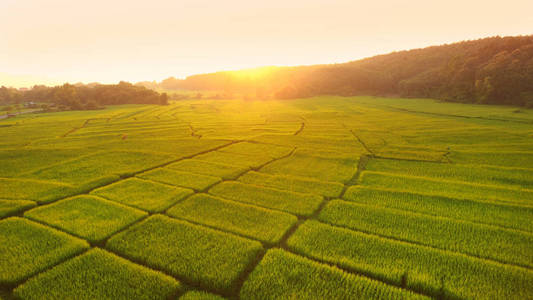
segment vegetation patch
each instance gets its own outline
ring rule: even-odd
[[[346,182],[355,174],[357,167],[358,159],[350,158],[337,158],[333,157],[329,158],[317,156],[312,156],[305,153],[301,153],[297,150],[292,156],[279,160],[275,161],[260,170],[275,175],[286,175],[288,174],[303,177],[307,177],[322,181]]]
[[[466,165],[462,165],[447,163],[438,163],[380,159],[371,159],[365,167],[366,170],[423,177],[429,177],[431,178],[484,184],[505,186],[521,188],[533,187],[533,170],[513,168],[505,168],[488,166]]]
[[[273,175],[252,171],[240,176],[238,180],[244,183],[262,186],[284,190],[303,193],[311,193],[321,195],[327,197],[339,197],[343,190],[344,185],[337,182],[325,182],[308,178],[304,178],[285,175]]]
[[[230,153],[218,151],[213,151],[201,155],[195,156],[195,159],[215,163],[220,163],[230,165],[235,165],[245,167],[253,168],[257,168],[263,165],[272,160],[271,157],[259,154],[260,155],[250,155],[246,154]]]
[[[33,172],[27,176],[31,178],[38,178],[44,180],[53,180],[73,184],[79,184],[93,181],[96,179],[108,176],[121,176],[126,175],[167,162],[172,160],[172,156],[149,153],[118,151],[109,151],[111,152],[100,153],[75,160]]]
[[[527,267],[533,267],[533,251],[531,247],[533,243],[533,234],[481,224],[455,220],[446,218],[429,216],[385,208],[368,206],[336,200],[329,202],[319,215],[320,220],[331,224],[401,240],[413,242],[438,248],[462,253]]]
[[[318,208],[323,199],[321,196],[310,194],[298,193],[240,183],[241,182],[223,182],[210,189],[208,193],[215,195],[240,202],[252,204],[268,208],[276,209],[303,216],[309,216]]]
[[[499,152],[491,151],[453,151],[450,155],[450,160],[458,163],[482,165],[492,165],[510,167],[527,168],[533,171],[533,151],[527,151]]]
[[[290,249],[308,257],[327,262],[400,286],[430,294],[437,298],[488,299],[520,299],[527,298],[533,291],[533,272],[525,269],[474,258],[459,254],[406,243],[331,226],[314,221],[308,221],[301,225],[287,242]]]
[[[36,203],[32,201],[22,200],[0,200],[0,218],[3,218],[20,212],[31,208],[36,206]]]
[[[427,299],[425,297],[363,277],[346,273],[337,268],[315,262],[279,249],[273,249],[268,251],[264,257],[245,282],[240,293],[240,299],[359,299]]]
[[[375,155],[380,157],[403,160],[412,160],[432,162],[436,162],[444,160],[445,158],[446,151],[438,151],[421,148],[404,147],[388,145],[374,152]]]
[[[220,296],[213,294],[201,291],[190,291],[188,292],[187,292],[178,299],[181,300],[222,300],[227,299]]]
[[[204,161],[193,159],[187,159],[169,165],[168,168],[175,169],[175,170],[188,172],[219,177],[226,180],[234,179],[249,169],[248,167],[229,165]]]
[[[221,181],[221,178],[217,177],[186,172],[179,171],[166,168],[159,168],[136,176],[141,178],[173,185],[181,187],[190,188],[199,191],[203,190]]]
[[[0,285],[13,285],[33,275],[73,256],[81,252],[89,247],[87,242],[50,228],[22,218],[12,217],[0,221],[0,264]]]
[[[285,213],[265,209],[236,202],[221,199],[205,194],[197,194],[175,205],[167,211],[168,215],[188,220],[197,223],[203,224],[256,239],[268,243],[273,244],[278,242],[284,234],[297,220],[295,216]]]
[[[23,299],[134,299],[168,299],[178,293],[182,288],[179,282],[171,277],[133,263],[103,250],[95,248],[80,256],[76,257],[49,270],[31,279],[15,289],[14,295]]]
[[[271,144],[281,146],[302,148],[311,149],[315,149],[335,151],[339,153],[355,153],[358,155],[365,153],[364,147],[357,141],[352,138],[343,138],[345,139],[332,138],[327,135],[319,137],[310,137],[298,135],[293,135],[294,133],[288,135],[272,134],[263,135],[253,138],[253,141],[267,144]]]
[[[262,156],[266,155],[273,159],[279,158],[290,153],[293,150],[289,147],[286,147],[273,145],[245,142],[237,143],[223,148],[218,151],[223,152],[239,154],[244,154],[256,156]]]
[[[200,152],[209,150],[213,148],[229,143],[214,139],[196,139],[192,140],[188,138],[174,136],[185,129],[171,122],[170,128],[166,129],[154,121],[150,121],[128,132],[128,138],[116,140],[108,146],[115,149],[126,150],[135,149],[135,151],[139,151],[147,153],[160,153],[171,155],[176,158],[181,158],[193,155]],[[121,126],[116,126],[122,132],[126,132]],[[116,132],[117,128],[111,128],[111,132]]]
[[[506,203],[511,203],[519,205],[529,205],[533,204],[533,190],[514,188],[507,188],[498,186],[490,185],[473,184],[462,182],[450,181],[446,181],[424,177],[420,177],[390,174],[371,171],[366,171],[361,174],[360,185],[377,188],[402,191],[460,199],[483,201]]]
[[[163,211],[194,192],[190,189],[175,187],[168,185],[136,178],[130,178],[96,190],[91,193],[110,200],[145,210],[151,212],[159,212]]]
[[[33,200],[42,203],[49,201],[51,199],[67,196],[76,190],[74,187],[70,185],[38,180],[15,179],[9,178],[0,178],[0,185],[2,188],[0,191],[0,197],[6,199],[20,199]]]
[[[15,177],[27,172],[37,169],[40,169],[46,166],[61,162],[65,160],[77,157],[84,152],[83,149],[12,149],[0,151],[0,164],[2,167],[0,170],[0,177]]]
[[[226,233],[191,224],[187,222],[176,220],[160,215],[155,215],[127,230],[116,235],[108,241],[107,247],[115,252],[152,267],[160,269],[179,278],[183,278],[187,283],[204,287],[226,293],[235,288],[236,281],[245,269],[263,249],[259,242],[249,240]]]
[[[24,216],[34,220],[46,223],[92,242],[98,242],[103,240],[123,228],[146,216],[147,213],[133,208],[114,203],[114,202],[91,196],[85,196],[85,195],[59,201],[45,206],[41,206],[26,212]]]
[[[350,201],[369,205],[399,209],[437,216],[441,216],[468,221],[496,225],[506,228],[510,228],[533,232],[533,208],[503,204],[499,204],[458,199],[439,196],[423,195],[409,192],[382,190],[360,186],[351,186],[345,193],[343,198]]]

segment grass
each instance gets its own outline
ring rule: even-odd
[[[18,283],[31,276],[71,257],[87,249],[90,246],[84,241],[61,232],[25,219],[16,217],[12,217],[0,221],[0,267],[0,285],[12,285]]]
[[[269,250],[244,284],[240,294],[240,299],[378,299],[425,299],[425,297],[356,275],[348,274],[337,268],[311,261],[280,249]]]
[[[392,208],[421,213],[430,215],[447,217],[460,220],[475,222],[500,226],[505,228],[509,228],[533,232],[533,223],[529,221],[533,220],[533,208],[501,204],[488,203],[437,196],[425,195],[407,192],[383,190],[358,186],[349,187],[343,197],[346,200],[368,205]]]
[[[22,200],[0,200],[0,218],[2,218],[13,215],[36,206],[36,203],[32,201]]]
[[[307,193],[311,193],[321,195],[325,197],[339,197],[343,190],[344,185],[336,182],[325,182],[311,179],[282,175],[273,175],[252,171],[251,171],[238,178],[238,180],[244,183],[280,189],[294,192]]]
[[[203,190],[221,181],[221,178],[211,176],[196,174],[192,173],[173,170],[166,168],[160,168],[138,175],[137,177],[154,181],[168,184],[180,187],[183,187],[193,189],[199,191]]]
[[[236,201],[260,206],[262,207],[275,209],[302,216],[309,216],[316,210],[322,201],[322,197],[317,195],[292,192],[246,184],[238,182],[223,182],[210,189],[208,193]]]
[[[97,195],[116,202],[141,209],[150,212],[161,212],[193,193],[190,189],[176,187],[136,178],[131,178],[103,187],[92,192],[92,194]]]
[[[178,293],[182,288],[179,282],[171,277],[133,263],[103,250],[97,248],[91,250],[84,254],[57,266],[31,279],[15,289],[14,295],[23,299],[156,299],[168,299]]]
[[[91,196],[78,196],[33,209],[25,212],[24,216],[33,220],[45,223],[92,242],[96,243],[105,239],[114,233],[148,215],[147,213],[133,208],[114,203],[114,202]]]
[[[175,170],[212,176],[219,177],[226,180],[234,179],[241,174],[247,171],[249,168],[240,166],[226,165],[227,164],[209,162],[193,159],[187,159],[172,164],[167,167]]]
[[[392,209],[368,206],[341,201],[331,201],[320,213],[319,219],[327,223],[378,235],[430,246],[441,249],[454,251],[479,257],[488,258],[507,263],[533,268],[533,234],[508,229],[504,229],[492,226],[418,214]]]
[[[133,260],[164,271],[183,279],[188,283],[219,291],[223,293],[228,293],[235,287],[236,281],[245,269],[262,250],[260,243],[185,222],[172,219],[159,215],[151,217],[127,230],[116,235],[108,241],[106,247],[113,251]]]
[[[222,199],[205,194],[197,194],[182,202],[178,203],[167,211],[168,215],[217,228],[226,231],[249,237],[271,244],[278,243],[284,234],[297,220],[295,216],[285,213],[265,209]]]
[[[314,221],[309,221],[298,227],[295,233],[288,241],[289,248],[296,252],[315,259],[332,263],[354,271],[371,276],[398,286],[402,286],[431,295],[438,298],[483,299],[524,299],[529,297],[533,291],[533,272],[525,269],[478,259],[459,254],[406,243],[331,226]]]

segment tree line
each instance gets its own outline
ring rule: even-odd
[[[190,76],[183,80],[171,77],[159,83],[149,82],[150,86],[168,90],[208,90],[252,95],[256,98],[278,98],[282,99],[308,97],[318,95],[368,95],[435,98],[447,101],[470,103],[515,105],[533,107],[533,35],[510,37],[494,37],[392,53],[341,64],[294,67],[271,67],[252,70],[221,72]]]
[[[79,84],[73,85],[67,83],[61,86],[49,87],[41,85],[37,85],[30,89],[24,90],[4,87],[0,87],[0,104],[17,104],[33,102],[43,104],[47,107],[52,107],[58,110],[74,110],[97,109],[104,105],[127,104],[158,104],[163,105],[168,104],[168,97],[166,93],[159,93],[153,90],[140,86],[125,82],[107,85],[101,84],[91,84],[87,85]]]

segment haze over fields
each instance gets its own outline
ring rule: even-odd
[[[195,74],[272,65],[285,66],[339,63],[391,52],[498,35],[507,36],[531,34],[533,3],[527,0],[493,1],[422,1],[357,1],[345,0],[249,1],[165,0],[151,1],[149,5],[141,1],[110,1],[98,0],[84,3],[64,0],[37,1],[33,0],[2,0],[0,6],[0,86],[26,87],[36,84],[55,84],[83,82],[117,83],[122,80],[131,82],[161,80],[172,76],[180,78]]]
[[[240,0],[111,0],[0,0],[0,300],[92,299],[133,300],[348,300],[355,299],[458,300],[533,299],[533,30],[533,1],[321,0],[268,1]]]

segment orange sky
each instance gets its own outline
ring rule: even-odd
[[[387,52],[497,35],[533,34],[533,0],[486,1],[468,0],[429,1],[425,0],[384,1],[304,0],[263,1],[243,0],[153,0],[149,1],[129,0],[98,0],[86,1],[64,0],[0,0],[0,85],[27,86],[35,83],[92,82],[114,83],[123,80],[134,82],[145,80],[160,80],[170,76],[183,77],[197,73],[271,65],[295,65],[343,62]]]

